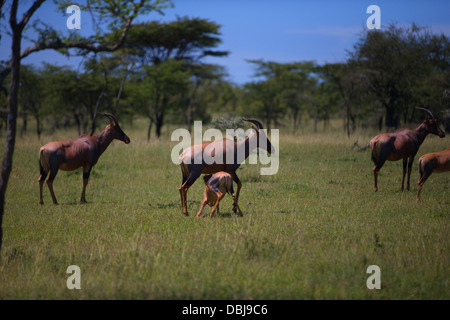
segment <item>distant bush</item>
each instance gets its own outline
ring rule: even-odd
[[[222,117],[218,118],[216,118],[212,120],[209,126],[210,128],[214,128],[225,131],[227,129],[233,129],[235,130],[244,126],[244,122],[241,118],[237,119],[229,119]]]

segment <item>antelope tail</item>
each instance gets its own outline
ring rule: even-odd
[[[424,159],[419,159],[419,163],[418,164],[420,176],[421,176],[421,178],[424,173],[422,164],[423,160]]]

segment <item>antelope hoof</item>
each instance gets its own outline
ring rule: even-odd
[[[41,204],[44,204],[43,200],[41,200],[40,199],[39,204],[43,205]]]

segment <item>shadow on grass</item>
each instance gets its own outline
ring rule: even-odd
[[[161,203],[162,202],[156,203],[149,203],[150,208],[155,209],[165,209],[172,208],[181,210],[181,204],[179,200],[175,200],[167,202]],[[187,206],[189,213],[195,216],[197,212],[201,205],[201,201],[189,200],[187,202]],[[221,211],[218,215],[216,212],[213,218],[223,218],[227,219],[231,218],[235,218],[236,215],[232,211],[228,212],[223,212]],[[212,207],[206,206],[203,212],[206,218],[208,218]]]
[[[56,205],[54,204],[50,201],[51,202],[45,202],[44,204],[40,204],[40,206],[47,206],[45,205],[52,206],[56,206],[54,207],[63,206],[82,206],[98,204],[117,205],[117,202],[113,202],[109,201],[110,202],[104,201],[89,201],[84,203],[77,201],[62,202],[58,202]]]
[[[209,217],[210,212],[204,212],[204,216],[201,218],[205,219],[231,219],[242,218],[232,212],[228,213],[224,213],[220,212],[218,215],[216,212],[212,218]]]
[[[149,206],[152,208],[160,209],[171,208],[178,208],[178,206],[181,210],[181,202],[178,200],[173,200],[173,201],[161,203],[149,203]],[[187,203],[187,207],[190,208],[199,207],[201,204],[201,202],[199,201],[188,200]]]

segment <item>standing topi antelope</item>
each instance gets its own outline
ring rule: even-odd
[[[420,202],[420,193],[423,185],[428,178],[433,172],[440,173],[450,171],[450,148],[440,152],[430,153],[424,155],[419,158],[418,162],[420,177],[418,181],[418,190],[416,202]]]
[[[403,192],[404,188],[404,183],[407,165],[408,165],[408,169],[407,190],[410,190],[410,178],[413,160],[419,148],[423,142],[426,136],[430,133],[437,135],[442,138],[445,137],[445,133],[439,128],[435,119],[431,112],[425,108],[417,108],[427,113],[428,117],[416,128],[412,130],[408,129],[401,129],[394,133],[385,133],[377,135],[370,141],[370,145],[372,152],[372,159],[375,165],[373,169],[374,177],[374,191],[378,191],[377,184],[377,177],[380,170],[386,160],[393,161],[397,161],[403,158],[403,175],[401,189]]]
[[[243,118],[244,121],[253,123],[256,127],[245,139],[238,142],[224,138],[221,140],[213,141],[191,146],[183,151],[179,157],[182,174],[182,182],[179,189],[182,206],[182,213],[188,216],[187,203],[187,192],[190,187],[198,178],[202,174],[212,174],[221,171],[227,172],[237,184],[236,201],[238,201],[240,190],[242,185],[236,173],[241,164],[250,154],[255,148],[262,148],[270,154],[275,151],[265,133],[262,124],[258,120]],[[205,160],[206,155],[221,159],[208,164]]]
[[[121,140],[127,144],[131,142],[126,134],[121,129],[115,116],[108,113],[98,113],[109,118],[110,122],[102,132],[95,136],[83,135],[73,140],[51,142],[40,148],[39,156],[40,174],[39,182],[40,194],[40,199],[39,203],[43,204],[42,192],[43,184],[49,172],[50,174],[47,183],[54,204],[58,204],[53,189],[53,182],[58,170],[71,171],[83,167],[83,188],[81,196],[81,202],[86,204],[85,191],[91,170],[103,153],[114,139]]]
[[[228,173],[222,171],[211,175],[211,174],[203,176],[204,181],[206,186],[204,192],[204,196],[202,204],[196,217],[197,218],[203,217],[202,213],[205,206],[207,204],[211,207],[213,207],[209,217],[213,217],[216,210],[219,215],[219,203],[226,194],[227,192],[232,196],[233,200],[233,212],[235,213],[239,210],[239,215],[242,216],[242,213],[237,202],[233,187],[233,181],[231,175]]]

